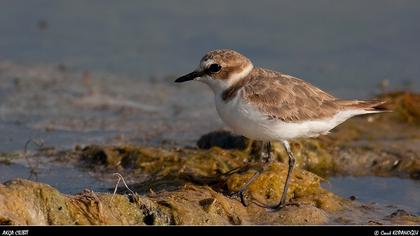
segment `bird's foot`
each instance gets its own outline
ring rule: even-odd
[[[249,202],[247,201],[245,193],[247,189],[242,189],[236,192],[233,192],[227,195],[230,197],[235,198],[239,198],[243,206],[247,207],[249,204]]]
[[[250,170],[251,168],[256,171],[252,177],[246,181],[239,191],[234,192],[227,194],[231,197],[235,197],[239,198],[241,202],[244,206],[248,206],[250,201],[247,201],[246,192],[251,184],[264,172],[265,172],[272,163],[272,159],[268,160],[263,163],[259,162],[259,163],[248,164],[242,167],[236,168],[225,173],[221,176],[227,177],[233,174],[238,173],[243,173]],[[262,206],[265,208],[274,208],[271,206]]]
[[[244,199],[246,198],[245,195],[246,190],[248,190],[249,186],[253,183],[262,172],[260,170],[256,170],[258,171],[245,183],[239,191],[228,194],[232,197],[236,196],[240,198],[241,202],[244,206],[248,206],[250,204]]]

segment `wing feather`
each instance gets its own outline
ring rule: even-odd
[[[267,114],[267,119],[279,119],[286,122],[297,122],[307,120],[321,119],[335,115],[342,107],[335,102],[335,97],[308,83],[297,78],[266,69],[256,69],[250,76],[247,84],[243,86],[243,90],[242,94],[243,98],[255,106],[260,112]]]

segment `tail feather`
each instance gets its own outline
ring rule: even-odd
[[[391,112],[390,111],[392,110],[387,109],[385,105],[388,101],[386,100],[337,100],[336,102],[345,109],[358,109],[366,111],[366,113]]]

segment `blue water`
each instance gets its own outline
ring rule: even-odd
[[[390,177],[364,176],[360,177],[347,176],[343,177],[332,177],[322,184],[324,188],[335,193],[344,198],[348,198],[353,195],[358,201],[368,203],[377,203],[385,206],[389,206],[398,208],[402,208],[407,211],[419,215],[420,213],[420,181],[416,180]]]
[[[8,165],[0,164],[0,183],[2,183],[18,178],[41,182],[47,184],[48,184],[62,192],[68,194],[76,194],[81,192],[85,189],[88,189],[99,192],[111,192],[111,190],[115,185],[115,183],[98,179],[89,174],[78,169],[73,166],[57,165],[41,165],[43,164],[36,165],[36,161],[32,160],[32,164],[36,166],[36,174],[31,174],[31,170],[25,165],[17,164],[13,163]]]
[[[29,64],[63,64],[74,69],[104,71],[129,75],[132,79],[147,79],[170,75],[178,75],[189,71],[195,67],[203,53],[211,49],[222,48],[233,48],[249,56],[257,65],[279,70],[300,77],[342,97],[366,97],[378,92],[377,85],[383,80],[389,80],[391,87],[419,89],[420,71],[418,53],[420,49],[420,1],[412,0],[403,1],[381,0],[364,1],[360,0],[346,1],[321,0],[283,1],[270,0],[264,1],[239,0],[227,1],[216,0],[210,1],[120,1],[98,0],[89,1],[75,0],[37,1],[12,0],[0,2],[0,59]]]

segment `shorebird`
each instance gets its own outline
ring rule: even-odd
[[[339,99],[304,81],[295,77],[275,71],[254,66],[250,59],[233,50],[227,49],[209,51],[200,61],[199,65],[194,71],[175,80],[175,82],[184,82],[194,80],[202,82],[208,85],[214,93],[216,108],[220,117],[234,132],[250,139],[266,142],[268,158],[265,162],[265,167],[272,162],[271,154],[271,141],[281,141],[288,155],[288,170],[279,204],[265,207],[279,210],[285,206],[288,187],[295,163],[295,159],[288,141],[299,138],[308,138],[328,134],[330,130],[354,116],[385,111],[380,107],[386,101],[376,100],[349,100]],[[239,192],[244,206],[243,193],[262,171],[258,171],[255,175],[246,182]]]

